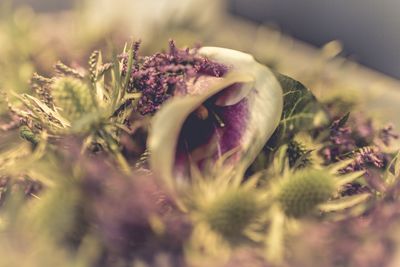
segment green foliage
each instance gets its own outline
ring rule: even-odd
[[[300,170],[284,181],[279,189],[278,200],[287,216],[301,217],[309,213],[315,209],[317,205],[326,201],[331,197],[335,190],[335,185],[333,176],[324,171],[318,170]]]
[[[291,140],[288,145],[286,153],[287,153],[289,162],[289,166],[292,168],[303,168],[308,166],[312,163],[311,160],[311,150],[307,150],[304,145],[295,140]]]
[[[251,172],[256,172],[266,168],[271,162],[276,152],[283,144],[289,144],[290,160],[290,165],[294,166],[296,160],[299,160],[297,168],[307,164],[310,152],[306,151],[293,143],[289,143],[297,133],[306,132],[326,124],[328,116],[323,107],[318,101],[309,89],[299,82],[291,78],[275,72],[275,74],[283,90],[284,101],[283,110],[280,122],[277,128],[272,136],[264,147],[262,152],[257,157],[254,163],[250,168]],[[297,151],[290,151],[293,149]]]
[[[31,89],[37,95],[27,94],[5,93],[5,98],[12,116],[17,117],[30,127],[34,126],[35,131],[30,132],[28,128],[24,127],[21,132],[21,137],[34,144],[38,141],[38,136],[43,132],[49,137],[46,142],[51,142],[57,139],[73,134],[78,134],[84,138],[82,152],[94,148],[109,152],[124,170],[128,173],[130,169],[120,150],[120,137],[123,132],[131,132],[127,123],[128,117],[136,111],[135,106],[137,101],[140,97],[140,93],[127,93],[127,78],[121,74],[122,68],[116,54],[112,63],[103,63],[101,51],[94,51],[89,59],[89,71],[79,71],[60,62],[55,65],[56,76],[49,78],[44,77],[35,73],[31,80]],[[132,55],[132,45],[129,49],[125,47],[123,52]],[[12,94],[19,102],[14,103],[8,100]],[[132,60],[124,67],[131,68]]]
[[[31,129],[27,126],[21,126],[19,130],[20,136],[24,139],[31,143],[31,144],[35,146],[39,143],[40,139],[35,133],[33,133]]]
[[[268,142],[267,148],[274,150],[298,132],[310,130],[314,128],[322,125],[327,122],[327,118],[322,106],[309,89],[299,82],[282,74],[275,73],[278,80],[283,90],[284,98],[284,102],[283,111],[280,123],[274,134]]]

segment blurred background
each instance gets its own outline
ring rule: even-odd
[[[28,90],[30,78],[34,72],[49,77],[54,73],[53,65],[59,60],[68,65],[82,70],[86,68],[90,54],[95,50],[101,50],[106,61],[110,61],[113,54],[121,53],[125,44],[133,40],[142,40],[140,54],[147,55],[167,48],[169,39],[174,39],[179,47],[192,47],[198,45],[227,47],[252,54],[260,62],[279,72],[295,78],[310,88],[318,98],[327,98],[336,91],[353,91],[356,97],[364,96],[368,111],[379,120],[392,121],[400,127],[400,119],[397,115],[400,111],[400,48],[400,0],[341,0],[329,1],[307,0],[103,0],[0,0],[0,84],[0,88],[21,92]]]
[[[319,47],[332,40],[339,40],[343,45],[343,55],[374,69],[400,79],[400,0],[337,0],[333,1],[303,0],[228,0],[223,7],[230,13],[262,25],[268,25],[276,28],[288,35]],[[29,5],[37,12],[52,12],[72,9],[77,3],[86,1],[62,0],[14,0],[14,5]],[[109,3],[126,2],[121,5],[133,6],[127,2],[135,2],[149,5],[152,10],[154,5],[166,5],[165,1],[125,1],[121,1],[108,1]],[[108,13],[106,1],[93,1],[98,3],[98,8],[104,12]],[[198,11],[204,13],[206,8],[204,4]],[[192,1],[179,1],[181,5],[187,5],[182,2],[194,2]],[[173,6],[173,1],[169,1]]]
[[[230,10],[234,13],[260,23],[272,23],[288,34],[317,46],[320,46],[332,40],[339,40],[343,45],[345,55],[350,57],[363,64],[390,75],[400,78],[400,0],[339,0],[331,1],[309,0],[230,0]]]

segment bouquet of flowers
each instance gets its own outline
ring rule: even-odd
[[[377,130],[370,119],[352,113],[352,102],[340,97],[327,101],[318,101],[311,91],[299,82],[259,63],[251,55],[227,48],[209,47],[178,48],[171,40],[168,49],[151,55],[141,55],[140,42],[128,44],[108,62],[104,62],[101,51],[95,51],[90,55],[87,68],[80,66],[73,68],[58,61],[53,78],[33,74],[30,93],[2,92],[9,113],[4,123],[0,159],[0,196],[1,266],[390,266],[398,260],[400,239],[394,234],[400,231],[399,216],[400,162],[398,155],[389,149],[392,140],[398,138],[390,125]]]

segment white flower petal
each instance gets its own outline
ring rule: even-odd
[[[188,116],[211,97],[222,91],[215,104],[219,106],[224,106],[228,109],[242,101],[247,101],[246,118],[237,117],[238,123],[245,123],[244,131],[238,137],[240,147],[235,155],[235,162],[246,168],[250,165],[279,124],[283,103],[282,90],[276,78],[268,68],[256,62],[252,56],[241,52],[223,48],[211,47],[200,48],[199,53],[217,62],[225,64],[229,67],[228,74],[222,78],[212,78],[200,85],[209,87],[193,89],[192,94],[185,96],[176,96],[167,101],[155,115],[153,119],[148,145],[150,152],[150,166],[156,174],[166,179],[170,186],[177,182],[187,180],[183,173],[177,173],[175,169],[176,151],[181,130]],[[225,140],[217,140],[218,143]]]

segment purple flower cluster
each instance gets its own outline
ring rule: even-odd
[[[384,166],[384,158],[383,154],[378,151],[376,147],[365,147],[367,148],[363,148],[353,154],[353,162],[343,169],[341,170],[343,173],[347,173],[355,171],[364,170],[369,166],[374,166],[378,168],[383,168]]]
[[[331,124],[329,136],[327,141],[327,145],[323,148],[321,152],[327,164],[347,158],[353,158],[354,160],[351,164],[341,171],[345,173],[361,170],[365,170],[369,166],[373,166],[379,168],[383,168],[385,163],[385,156],[381,151],[380,147],[374,141],[375,131],[370,120],[362,120],[359,118],[355,118],[352,129],[346,125],[349,116],[348,115],[336,120]],[[383,143],[388,144],[392,138],[398,138],[392,131],[392,128],[389,126],[380,131],[379,136]]]
[[[340,170],[340,173],[352,173],[350,172],[365,170],[368,182],[368,186],[363,185],[356,183],[347,184],[341,193],[343,195],[351,195],[364,192],[368,192],[372,189],[377,188],[378,174],[371,168],[383,169],[388,160],[387,155],[381,151],[380,146],[375,141],[376,132],[372,125],[371,120],[364,120],[359,116],[353,119],[351,123],[352,127],[347,126],[347,122],[349,114],[339,119],[333,121],[329,130],[329,134],[325,141],[325,146],[322,148],[321,153],[325,160],[325,164],[329,164],[346,159],[352,159],[351,163]],[[388,143],[393,134],[390,129],[387,129],[384,135]],[[381,138],[381,134],[377,137]]]
[[[374,166],[378,168],[383,168],[387,159],[387,155],[382,152],[384,146],[389,146],[392,140],[400,138],[395,132],[391,124],[377,131],[374,127],[371,119],[365,119],[362,114],[357,114],[351,118],[350,128],[346,120],[350,119],[348,114],[338,119],[334,120],[330,127],[328,137],[325,141],[325,145],[321,151],[321,153],[325,160],[325,164],[329,164],[346,158],[353,158],[355,162],[346,168],[345,172],[364,170],[368,166]]]
[[[143,57],[139,57],[138,53],[139,47],[139,42],[136,42],[133,47],[133,55],[134,63],[130,74],[126,73],[128,59],[124,54],[124,68],[123,75],[129,75],[128,92],[141,92],[142,94],[137,106],[137,110],[143,115],[155,113],[160,107],[162,103],[175,94],[184,95],[187,93],[187,83],[188,79],[197,77],[203,75],[218,77],[224,76],[228,69],[225,65],[214,62],[197,54],[197,49],[180,49],[176,48],[175,43],[171,40],[169,44],[169,51],[157,53],[151,56]]]
[[[343,155],[347,154],[356,149],[356,143],[352,135],[352,129],[344,124],[348,118],[344,117],[343,118],[335,120],[331,125],[330,129],[330,133],[328,141],[328,145],[323,148],[321,152],[327,164],[328,163],[335,162],[341,159]]]

